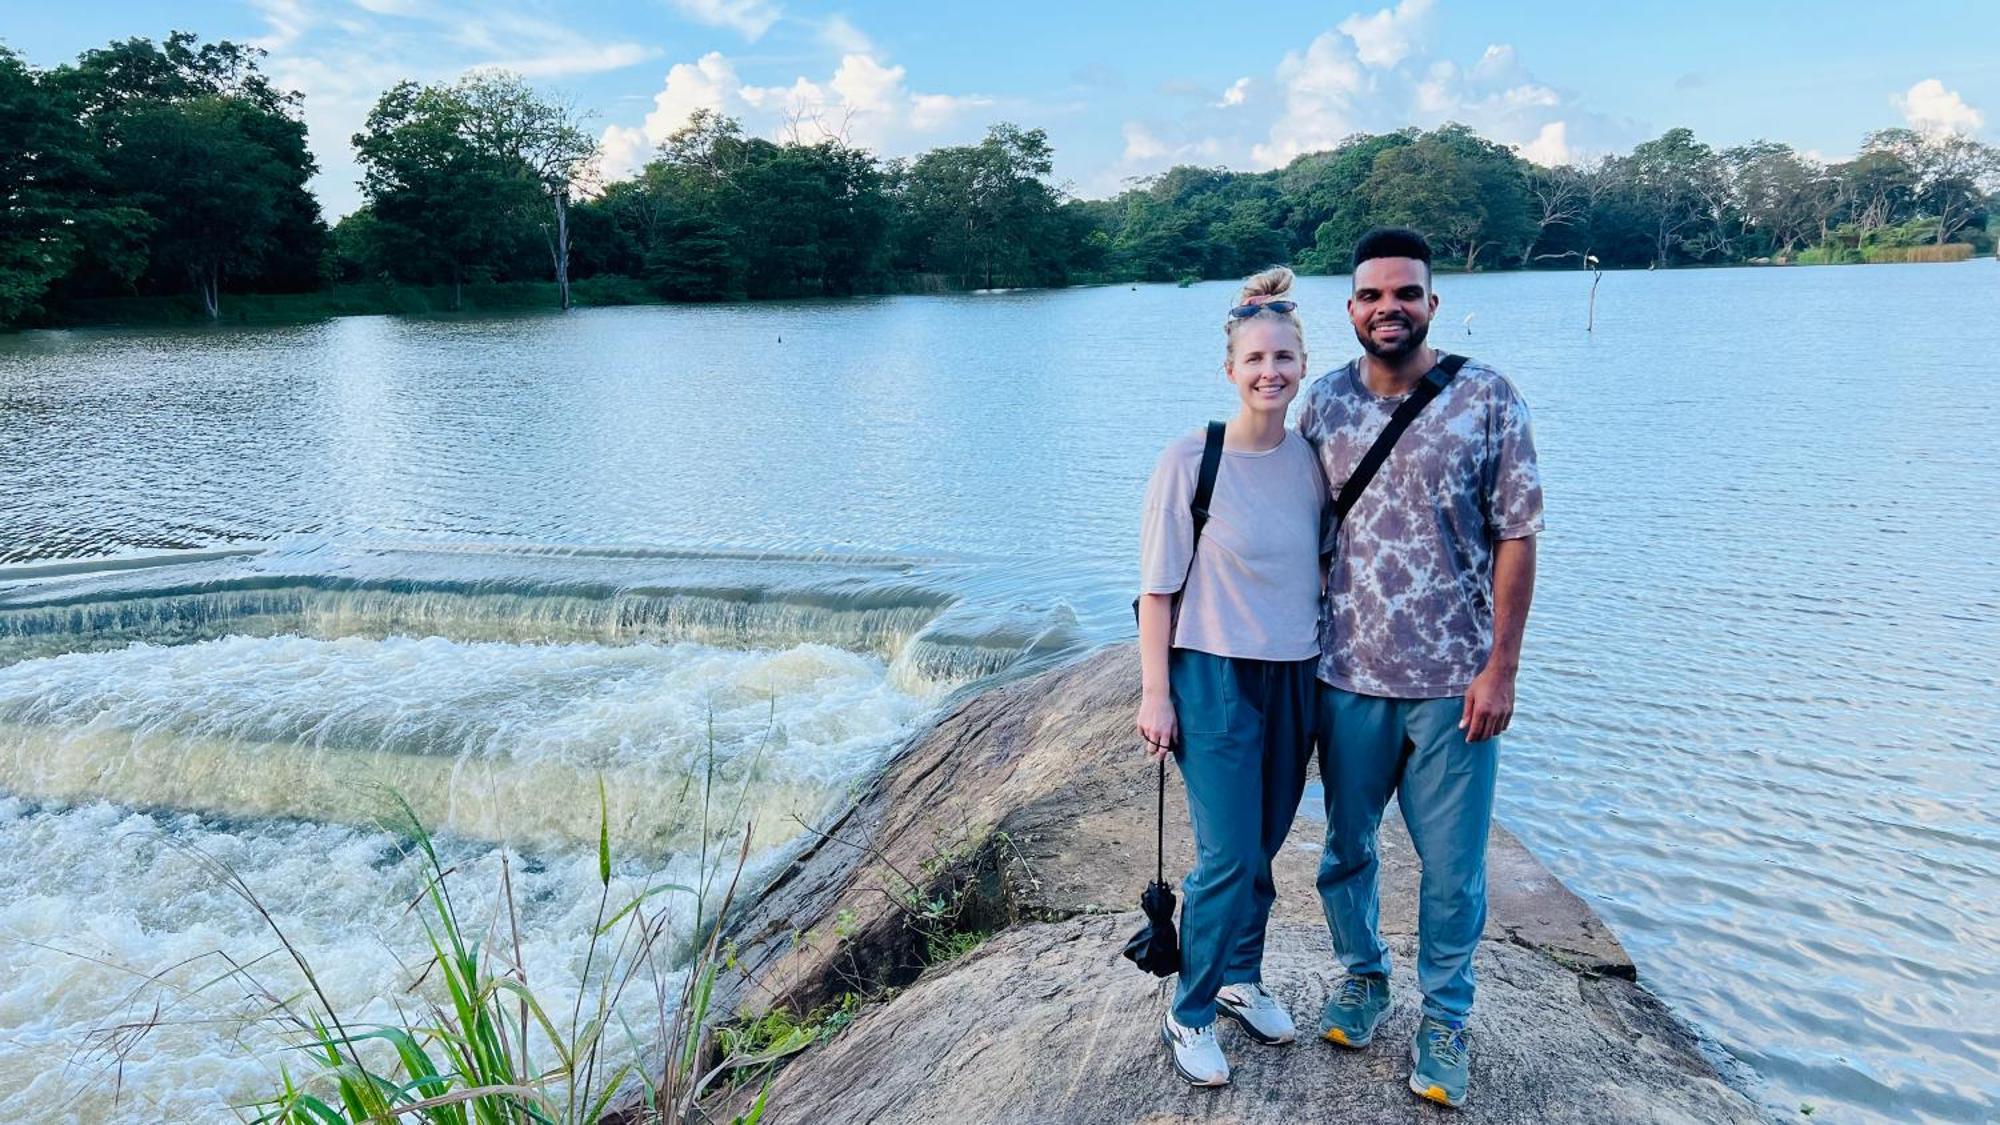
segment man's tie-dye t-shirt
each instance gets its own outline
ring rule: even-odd
[[[1463,694],[1489,657],[1493,625],[1493,544],[1499,540],[1532,536],[1543,528],[1543,499],[1528,408],[1508,379],[1477,360],[1468,360],[1444,391],[1417,416],[1338,529],[1321,628],[1320,679],[1335,687],[1362,694],[1398,698],[1440,698]],[[1318,452],[1333,495],[1337,494],[1405,396],[1381,397],[1364,386],[1356,360],[1319,378],[1309,389],[1298,427]]]

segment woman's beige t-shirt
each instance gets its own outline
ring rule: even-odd
[[[1224,450],[1204,531],[1190,571],[1189,558],[1193,543],[1191,504],[1205,441],[1205,429],[1175,440],[1161,455],[1147,490],[1141,538],[1141,590],[1151,594],[1173,594],[1185,584],[1173,646],[1222,656],[1267,660],[1304,660],[1319,655],[1318,616],[1321,586],[1319,563],[1320,520],[1329,496],[1311,445],[1290,429],[1278,446],[1263,452]]]

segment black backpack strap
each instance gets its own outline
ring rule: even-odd
[[[1444,354],[1394,412],[1382,431],[1342,487],[1334,505],[1334,522],[1336,526],[1343,522],[1351,509],[1378,471],[1404,432],[1419,414],[1446,388],[1466,362],[1465,356]]]
[[[1194,520],[1194,542],[1188,543],[1188,572],[1180,581],[1180,593],[1174,594],[1174,622],[1168,634],[1168,646],[1175,642],[1173,636],[1180,626],[1180,598],[1188,592],[1188,579],[1194,578],[1194,551],[1202,545],[1202,528],[1208,525],[1208,505],[1216,496],[1216,474],[1222,470],[1222,438],[1228,434],[1228,426],[1222,422],[1208,422],[1208,440],[1202,441],[1202,469],[1194,481],[1194,501],[1189,507]],[[1160,759],[1160,797],[1154,818],[1154,882],[1166,888],[1166,759]],[[1131,604],[1138,612],[1138,603]]]
[[[1191,579],[1192,569],[1204,527],[1210,516],[1210,507],[1223,451],[1226,427],[1224,422],[1210,421],[1207,426],[1203,455],[1198,474],[1196,490],[1191,502],[1192,537],[1189,560],[1181,588],[1173,596],[1174,611],[1169,636],[1169,645],[1177,631],[1179,603],[1185,595],[1187,582]]]
[[[1221,460],[1226,430],[1226,423],[1211,421],[1207,425],[1202,458],[1199,469],[1196,488],[1190,504],[1192,535],[1189,560],[1181,589],[1173,595],[1177,614],[1179,598],[1185,593],[1186,583],[1191,576],[1194,556],[1210,513],[1210,507]],[[1140,597],[1135,597],[1132,602],[1135,623],[1139,614]]]
[[[1226,432],[1226,423],[1211,420],[1207,425],[1206,438],[1195,491],[1191,505],[1193,540],[1191,548],[1190,569],[1191,573],[1193,547],[1197,547],[1205,525],[1210,515],[1210,507],[1221,460]]]

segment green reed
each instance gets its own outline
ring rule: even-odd
[[[219,861],[188,847],[258,912],[309,984],[306,1010],[271,998],[314,1071],[303,1084],[282,1068],[278,1093],[243,1109],[252,1125],[394,1125],[405,1120],[431,1125],[595,1125],[622,1094],[637,1096],[640,1122],[681,1125],[698,1120],[700,1100],[726,1075],[771,1064],[790,1052],[734,1035],[717,1042],[711,1019],[717,975],[729,958],[721,937],[748,858],[754,832],[742,814],[755,773],[754,759],[727,823],[743,823],[742,842],[717,909],[706,910],[719,870],[708,861],[716,750],[711,724],[702,806],[702,887],[651,883],[626,901],[613,903],[608,800],[600,779],[596,855],[600,892],[576,998],[566,1022],[553,1017],[528,981],[508,858],[502,853],[501,888],[511,963],[468,932],[452,893],[452,875],[413,808],[393,791],[388,827],[414,841],[428,869],[424,887],[410,907],[423,924],[431,957],[419,967],[418,982],[437,974],[446,998],[392,1026],[354,1027],[341,1022],[310,964],[243,881]],[[645,1056],[640,1032],[619,1015],[628,992],[650,982],[655,992],[653,1040],[665,1050],[659,1072],[607,1059],[607,1037],[620,1034],[631,1058]],[[677,990],[670,990],[654,970],[670,939],[670,912],[652,904],[663,893],[692,899],[694,944]],[[394,1067],[368,1065],[358,1047],[373,1041],[393,1049]],[[530,1054],[531,1027],[547,1041],[555,1057],[537,1062]],[[765,1090],[734,1124],[753,1125],[764,1115]]]

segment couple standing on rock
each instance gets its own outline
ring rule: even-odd
[[[1225,373],[1241,401],[1231,421],[1178,439],[1162,454],[1148,489],[1143,523],[1140,615],[1143,697],[1136,725],[1155,758],[1172,753],[1184,778],[1198,859],[1184,885],[1179,980],[1161,1031],[1178,1073],[1195,1086],[1226,1085],[1230,1072],[1213,1027],[1222,1014],[1263,1045],[1293,1042],[1294,1021],[1260,979],[1264,933],[1275,894],[1270,870],[1301,802],[1308,756],[1317,748],[1327,825],[1317,887],[1344,975],[1319,1013],[1319,1035],[1342,1048],[1366,1048],[1392,1008],[1389,951],[1378,933],[1377,836],[1389,797],[1396,796],[1422,867],[1416,980],[1423,997],[1408,1086],[1416,1095],[1457,1107],[1467,1098],[1474,953],[1486,919],[1485,857],[1501,734],[1509,725],[1543,504],[1527,408],[1512,384],[1487,364],[1437,352],[1425,342],[1436,307],[1429,245],[1414,231],[1383,228],[1359,241],[1347,311],[1364,354],[1313,383],[1294,432],[1284,422],[1306,372],[1307,351],[1286,268],[1252,276],[1225,321]],[[1197,510],[1204,475],[1213,483],[1205,512]]]

